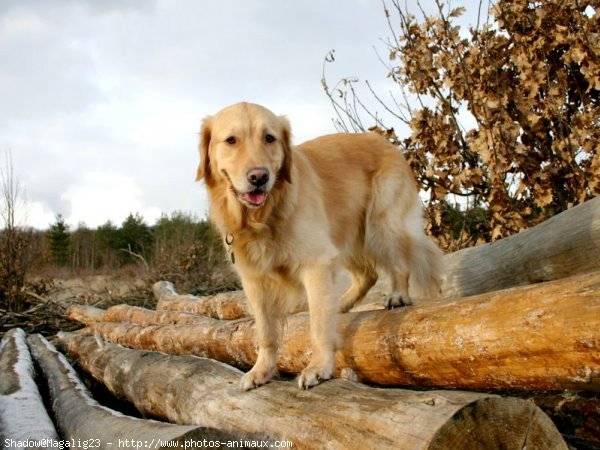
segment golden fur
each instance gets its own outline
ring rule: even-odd
[[[256,364],[242,379],[241,388],[248,390],[268,382],[276,371],[275,359],[286,314],[297,309],[307,299],[310,316],[312,353],[310,362],[298,378],[300,388],[307,388],[332,377],[335,367],[335,351],[338,341],[336,318],[339,311],[347,311],[366,294],[377,279],[376,267],[390,273],[394,293],[385,299],[388,307],[411,304],[410,295],[434,297],[439,291],[439,263],[441,252],[424,233],[421,206],[415,181],[408,165],[397,148],[376,134],[338,134],[321,137],[295,147],[291,146],[291,134],[289,121],[256,104],[241,103],[229,107],[204,120],[201,132],[199,178],[205,180],[210,199],[210,217],[223,238],[226,246],[235,256],[235,265],[256,319],[259,352]],[[341,299],[334,298],[332,285],[334,273],[340,268],[348,269],[353,283]]]

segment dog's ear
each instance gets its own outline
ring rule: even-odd
[[[197,171],[196,181],[200,181],[203,179],[208,183],[212,180],[209,153],[209,146],[211,138],[211,117],[209,116],[203,120],[200,133],[200,142],[199,146],[200,156],[200,162]]]
[[[281,123],[282,134],[281,138],[281,142],[283,147],[284,155],[284,160],[281,168],[279,172],[279,177],[291,184],[291,175],[292,155],[291,132],[291,127],[288,119],[284,116],[280,116],[279,119]]]

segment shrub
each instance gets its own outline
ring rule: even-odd
[[[550,0],[542,2],[523,0],[500,0],[489,10],[494,22],[471,28],[467,33],[454,23],[465,8],[450,9],[437,0],[438,14],[433,16],[423,13],[420,22],[395,0],[391,11],[385,7],[385,13],[393,36],[388,42],[389,60],[388,77],[396,83],[403,101],[385,108],[410,128],[410,137],[399,137],[392,127],[366,108],[357,96],[354,79],[343,80],[342,88],[331,92],[324,77],[323,85],[338,115],[337,123],[340,129],[364,130],[362,115],[371,114],[372,130],[384,135],[403,150],[427,197],[426,209],[430,220],[430,231],[445,249],[455,249],[504,237],[536,224],[600,193],[600,59],[597,52],[600,39],[599,18],[591,0]],[[475,228],[464,227],[457,233],[457,219],[446,220],[458,211],[448,206],[458,202],[463,223],[470,222]],[[468,221],[474,210],[482,220]]]

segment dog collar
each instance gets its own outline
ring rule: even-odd
[[[233,249],[234,235],[231,233],[227,233],[225,236],[225,243],[227,244],[230,258],[232,264],[235,264],[235,255]]]

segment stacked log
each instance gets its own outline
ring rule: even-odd
[[[454,299],[503,289],[554,280],[576,275],[600,271],[600,196],[586,202],[559,214],[536,226],[509,237],[494,242],[455,252],[445,257],[446,272],[442,288],[444,297]]]
[[[158,301],[156,309],[159,311],[180,311],[197,314],[214,318],[227,320],[250,316],[251,312],[247,301],[243,291],[237,291],[222,293],[211,296],[198,297],[191,295],[180,295],[176,292],[172,283],[168,282],[157,282],[153,287],[154,294]]]
[[[225,430],[238,430],[253,432],[258,429],[281,441],[291,441],[294,448],[356,448],[357,443],[373,448],[438,449],[525,448],[568,449],[549,417],[528,401],[471,392],[445,391],[418,392],[403,390],[371,388],[340,379],[331,381],[307,391],[298,390],[295,383],[278,381],[248,392],[241,392],[238,386],[240,371],[208,359],[175,356],[129,349],[107,343],[101,344],[92,336],[61,333],[59,339],[60,346],[92,375],[103,383],[116,395],[128,399],[144,414],[177,423],[193,423]]]
[[[440,449],[453,448],[567,448],[553,423],[533,403],[489,394],[455,391],[420,391],[374,388],[339,378],[306,391],[297,390],[295,382],[277,380],[250,392],[241,392],[237,385],[242,372],[224,363],[247,370],[256,361],[255,328],[242,291],[209,297],[180,296],[169,282],[160,282],[153,287],[159,303],[156,311],[121,304],[105,311],[80,305],[69,308],[69,316],[88,326],[77,334],[60,333],[58,343],[84,369],[118,397],[130,401],[145,416],[174,422],[167,424],[125,417],[97,404],[90,397],[63,356],[40,336],[31,336],[28,343],[47,381],[61,438],[96,439],[102,448],[114,447],[115,438],[147,442],[150,437],[169,447],[208,438],[220,441],[240,440],[238,446],[268,439],[292,441],[295,448],[353,448],[358,441],[374,448]],[[362,311],[341,315],[340,325],[343,341],[337,353],[338,375],[348,379],[390,386],[492,390],[555,390],[600,391],[600,199],[593,199],[516,236],[445,256],[446,271],[441,302],[390,311]],[[10,332],[0,346],[0,435],[11,434],[5,412],[12,409],[13,394],[20,396],[33,374],[23,332]],[[277,362],[280,372],[296,374],[307,364],[310,356],[308,315],[303,313],[289,316]],[[56,437],[56,431],[47,428],[44,433]]]
[[[469,389],[600,390],[600,272],[540,284],[494,292],[446,303],[423,305],[389,311],[372,311],[340,315],[340,331],[344,339],[337,354],[337,368],[352,371],[361,381],[383,385]],[[186,314],[182,314],[185,324],[180,323],[175,312],[169,318],[174,324],[166,324],[164,313],[121,306],[102,313],[94,312],[86,318],[79,308],[70,309],[73,317],[77,316],[90,327],[86,331],[97,335],[106,341],[132,348],[160,351],[171,354],[203,356],[245,369],[252,366],[256,358],[254,321],[250,319],[227,321],[198,316],[193,320]],[[298,374],[309,361],[309,321],[306,313],[289,316],[277,362],[279,371]]]
[[[196,425],[175,425],[125,416],[115,411],[98,404],[79,380],[77,374],[62,355],[41,335],[30,335],[28,341],[31,351],[42,370],[48,384],[54,413],[61,433],[61,440],[80,444],[85,443],[86,448],[109,449],[124,447],[151,448],[155,449],[183,447],[186,442],[188,446],[199,445],[206,441],[260,440],[266,437],[245,433],[227,432],[207,427],[200,427]]]

